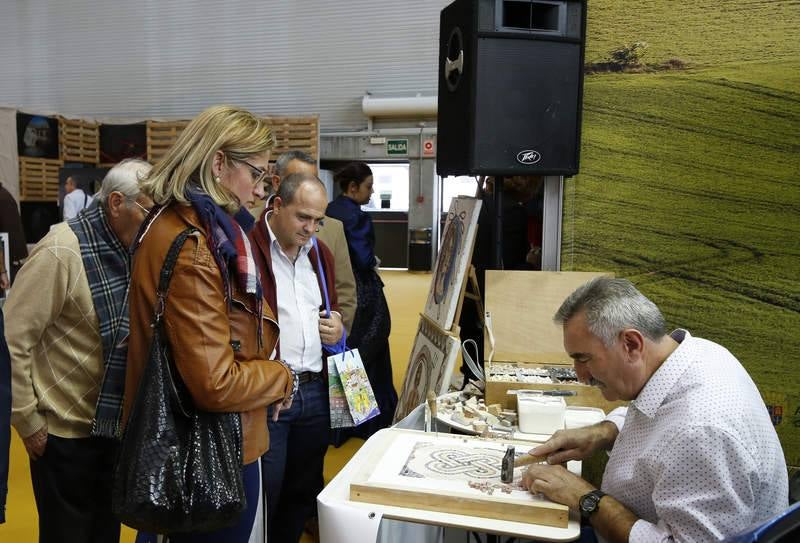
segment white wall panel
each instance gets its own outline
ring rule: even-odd
[[[0,104],[35,111],[53,111],[67,115],[101,118],[189,118],[213,103],[233,103],[264,114],[320,114],[322,131],[361,129],[367,124],[359,106],[364,92],[393,96],[436,93],[439,13],[448,0],[371,1],[299,0],[291,1],[123,0],[0,0]]]

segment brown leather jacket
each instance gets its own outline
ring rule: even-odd
[[[161,212],[150,227],[134,255],[130,291],[130,331],[123,416],[123,422],[127,421],[145,364],[148,360],[152,335],[151,328],[159,274],[169,247],[180,232],[191,226],[197,227],[201,233],[187,238],[178,258],[169,288],[164,316],[166,334],[177,369],[198,408],[209,411],[241,412],[244,464],[251,463],[268,450],[267,415],[266,406],[283,401],[290,396],[293,384],[290,371],[279,362],[268,359],[278,339],[278,325],[267,303],[263,304],[263,349],[257,349],[257,323],[252,296],[241,293],[235,280],[231,280],[233,305],[229,315],[220,271],[209,249],[202,225],[193,208],[173,203]]]

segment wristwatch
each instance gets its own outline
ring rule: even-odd
[[[582,496],[579,501],[579,509],[582,518],[587,519],[599,509],[599,503],[602,497],[606,495],[605,493],[599,490],[594,490]]]

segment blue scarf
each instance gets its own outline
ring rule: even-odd
[[[234,273],[240,290],[254,296],[258,318],[258,332],[259,350],[262,346],[262,337],[263,293],[249,241],[245,234],[251,230],[255,224],[255,218],[242,206],[232,218],[207,194],[189,190],[187,196],[207,231],[209,247],[220,270],[228,303],[231,304],[230,271]]]
[[[118,438],[126,373],[127,351],[127,339],[129,328],[128,301],[128,286],[130,279],[130,256],[108,224],[103,207],[98,204],[84,210],[67,223],[78,239],[82,259],[98,320],[105,369],[90,435],[112,438]]]

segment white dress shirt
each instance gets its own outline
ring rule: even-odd
[[[83,209],[89,206],[93,202],[93,197],[85,194],[85,192],[81,189],[75,189],[70,193],[65,195],[63,206],[63,218],[65,221],[75,217]]]
[[[297,372],[321,372],[323,367],[321,341],[319,331],[319,312],[322,300],[317,276],[312,267],[309,252],[313,245],[311,239],[301,248],[296,260],[285,254],[269,225],[268,218],[272,213],[267,213],[264,219],[269,236],[272,267],[275,282],[280,330],[279,341],[281,358]]]
[[[615,409],[607,418],[620,428],[603,477],[602,490],[621,502],[639,517],[630,534],[629,542],[694,541],[712,541],[736,534],[785,510],[788,506],[788,478],[783,452],[761,396],[747,372],[728,350],[710,341],[692,337],[686,330],[676,330],[671,336],[681,344],[653,375],[629,407]]]

